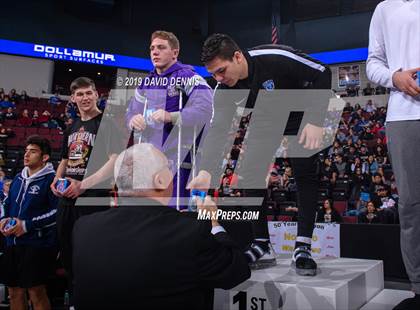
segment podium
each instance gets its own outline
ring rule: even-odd
[[[309,309],[307,310],[359,309],[380,292],[384,289],[383,266],[382,261],[344,258],[329,258],[317,259],[318,273],[315,277],[298,276],[290,266],[291,258],[282,257],[277,259],[278,266],[261,270],[253,270],[250,279],[230,290],[217,289],[215,292],[214,309],[261,310],[266,309],[298,310]]]

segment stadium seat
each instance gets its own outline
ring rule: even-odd
[[[342,217],[343,219],[343,223],[351,223],[356,224],[358,221],[357,216],[344,216]]]
[[[334,201],[333,204],[334,209],[341,215],[347,210],[347,201]]]
[[[34,135],[38,133],[38,128],[34,127],[28,127],[30,128],[26,128],[26,135]]]
[[[332,197],[334,201],[342,201],[347,200],[347,198],[346,191],[342,190],[334,190],[333,194],[332,192]]]
[[[293,220],[293,217],[291,216],[283,215],[279,215],[278,217],[277,215],[277,219],[278,221],[289,222]]]

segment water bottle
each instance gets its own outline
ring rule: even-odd
[[[135,129],[134,128],[133,137],[133,144],[141,143],[142,137],[142,131]]]
[[[65,309],[68,309],[70,305],[70,297],[69,292],[67,289],[64,294],[64,303],[63,303],[65,307]]]
[[[197,212],[197,203],[200,198],[203,202],[206,196],[206,192],[195,189],[192,189],[191,192],[191,196],[189,200],[188,207],[188,211],[193,212]]]

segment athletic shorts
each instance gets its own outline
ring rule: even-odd
[[[14,287],[29,288],[46,284],[48,279],[54,272],[57,253],[57,248],[49,248],[25,246],[12,246],[5,249],[2,265],[1,277],[5,285],[9,287]]]

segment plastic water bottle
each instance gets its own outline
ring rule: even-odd
[[[70,305],[70,297],[69,292],[67,289],[64,294],[64,303],[63,303],[66,309],[68,309]]]
[[[133,136],[133,144],[141,143],[142,137],[142,131],[134,129]]]
[[[192,189],[191,192],[191,196],[189,200],[188,207],[188,211],[193,212],[197,212],[197,203],[200,198],[203,202],[206,196],[206,192],[195,189]]]

